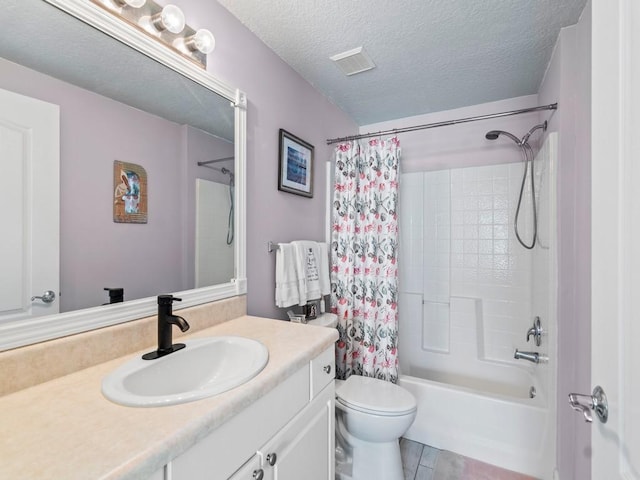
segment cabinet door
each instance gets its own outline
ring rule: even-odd
[[[311,390],[310,399],[312,399],[328,385],[335,377],[335,348],[333,345],[311,361],[310,366]]]
[[[266,444],[300,412],[308,405],[309,387],[309,367],[305,366],[280,385],[220,426],[212,433],[172,461],[172,480],[226,480],[241,466],[256,453],[261,446]]]
[[[259,452],[263,457],[265,480],[334,480],[334,388],[333,383],[323,390],[313,402],[280,432]]]

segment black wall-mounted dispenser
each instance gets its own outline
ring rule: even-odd
[[[122,288],[111,288],[105,287],[104,290],[109,292],[109,302],[104,304],[104,305],[116,303],[120,303],[124,301],[124,289]]]

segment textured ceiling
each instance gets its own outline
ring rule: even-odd
[[[360,125],[537,93],[561,27],[576,23],[587,0],[237,0],[217,0],[302,76],[347,113]],[[347,78],[328,57],[363,45],[378,68]]]

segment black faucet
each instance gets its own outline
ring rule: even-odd
[[[158,307],[158,349],[154,351],[145,354],[141,357],[146,360],[156,359],[174,352],[185,347],[185,344],[180,343],[172,344],[172,325],[177,325],[183,333],[191,327],[184,318],[172,314],[172,305],[174,301],[181,301],[182,299],[174,297],[171,295],[160,295],[157,297]]]

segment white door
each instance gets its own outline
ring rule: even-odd
[[[59,107],[51,104],[0,89],[0,164],[2,168],[2,186],[0,190],[0,203],[2,210],[2,223],[0,241],[0,322],[58,313],[59,309],[59,126]],[[31,300],[35,295],[45,298]],[[44,292],[53,291],[55,297]]]
[[[593,1],[592,111],[592,388],[599,384],[606,394],[608,402],[608,420],[604,424],[594,415],[592,427],[592,480],[640,479],[640,314],[640,3],[636,0]]]

